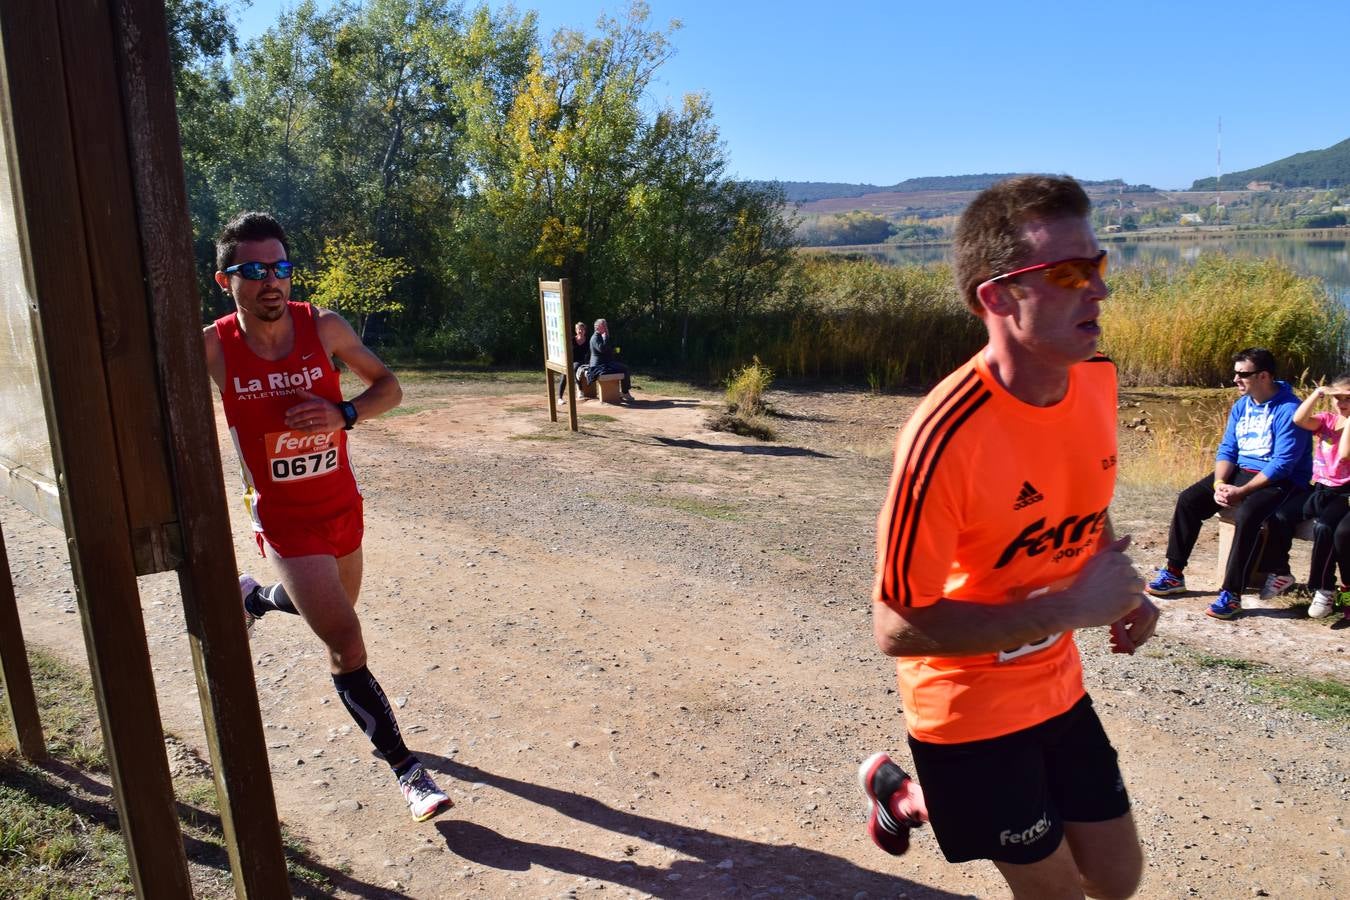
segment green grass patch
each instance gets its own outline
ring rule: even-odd
[[[1258,671],[1266,669],[1263,664],[1248,660],[1224,657],[1219,657],[1202,654],[1196,657],[1196,664],[1203,668],[1219,668],[1245,672]]]
[[[635,394],[639,400],[648,400],[657,397],[666,397],[686,399],[708,399],[714,396],[714,393],[692,382],[671,378],[640,375],[634,377]]]
[[[689,514],[717,520],[733,520],[741,518],[741,511],[733,505],[694,498],[639,496],[631,496],[627,498],[633,503],[664,507]]]
[[[465,365],[435,366],[402,365],[395,368],[395,373],[401,381],[414,383],[457,382],[501,383],[516,384],[537,384],[546,380],[543,369],[530,369],[526,370]]]
[[[1350,685],[1331,680],[1294,677],[1259,676],[1253,679],[1253,683],[1264,692],[1274,697],[1277,703],[1306,713],[1320,719],[1336,721],[1350,721]]]
[[[1258,693],[1261,700],[1277,707],[1299,711],[1319,719],[1338,722],[1350,721],[1350,685],[1335,680],[1290,676],[1271,672],[1268,666],[1255,661],[1200,653],[1195,655],[1194,661],[1200,668],[1226,670],[1246,680]]]
[[[618,420],[615,417],[605,414],[592,413],[579,415],[578,419],[583,421],[599,423],[614,422]]]
[[[432,408],[431,406],[414,404],[400,406],[383,414],[383,417],[395,417],[418,414]]]
[[[519,405],[515,406],[506,407],[504,411],[508,413],[517,414],[523,414],[539,412],[542,410],[538,407],[529,405]]]
[[[536,432],[513,435],[509,436],[508,440],[519,441],[559,441],[567,439],[571,432],[569,431],[565,432]]]
[[[118,815],[112,800],[73,788],[53,770],[32,765],[18,754],[14,736],[0,726],[0,897],[87,900],[134,895],[124,843],[117,827]],[[41,650],[29,647],[28,658],[47,747],[54,761],[86,773],[107,773],[99,720],[91,686],[84,674]],[[214,784],[208,775],[182,774],[173,781],[196,895],[204,899],[234,896]],[[282,831],[293,894],[330,895],[334,886],[300,838]]]

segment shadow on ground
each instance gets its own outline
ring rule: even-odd
[[[831,455],[806,448],[798,447],[758,445],[734,445],[712,444],[692,439],[681,439],[653,436],[653,440],[664,445],[689,449],[725,452],[735,452],[747,455],[757,455],[783,457],[792,456],[803,456],[821,458],[833,458]]]
[[[759,892],[803,892],[820,896],[853,896],[863,891],[872,896],[904,896],[932,900],[967,896],[916,883],[882,871],[868,870],[840,857],[793,845],[758,842],[655,819],[614,808],[584,795],[522,781],[428,754],[418,754],[429,767],[466,782],[486,784],[585,823],[646,842],[664,846],[685,856],[662,865],[645,865],[629,859],[609,859],[559,845],[519,841],[476,823],[443,819],[436,826],[450,850],[468,861],[500,870],[523,872],[537,865],[569,875],[605,881],[661,897],[749,896]],[[878,852],[878,866],[900,867]],[[624,851],[637,856],[641,849],[635,844]]]

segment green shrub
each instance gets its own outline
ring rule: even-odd
[[[763,414],[766,410],[763,395],[773,381],[774,373],[770,368],[762,364],[756,355],[750,364],[743,367],[735,372],[728,378],[725,396],[728,412],[748,416]]]

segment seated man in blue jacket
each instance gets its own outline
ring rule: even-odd
[[[1219,596],[1205,612],[1211,617],[1228,620],[1241,613],[1241,597],[1259,542],[1261,528],[1292,492],[1306,491],[1311,477],[1310,433],[1292,423],[1299,401],[1286,382],[1275,380],[1276,360],[1266,348],[1249,348],[1234,354],[1234,384],[1240,396],[1229,413],[1226,429],[1216,454],[1215,471],[1179,493],[1170,528],[1166,564],[1146,586],[1146,591],[1158,597],[1186,592],[1183,573],[1203,521],[1225,508],[1234,510],[1235,533]],[[1288,588],[1269,584],[1262,596]]]

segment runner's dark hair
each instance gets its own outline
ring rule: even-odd
[[[216,265],[219,272],[235,263],[234,255],[239,243],[275,238],[281,243],[288,259],[290,252],[285,230],[281,225],[270,213],[258,211],[246,211],[238,214],[226,224],[216,242]]]

